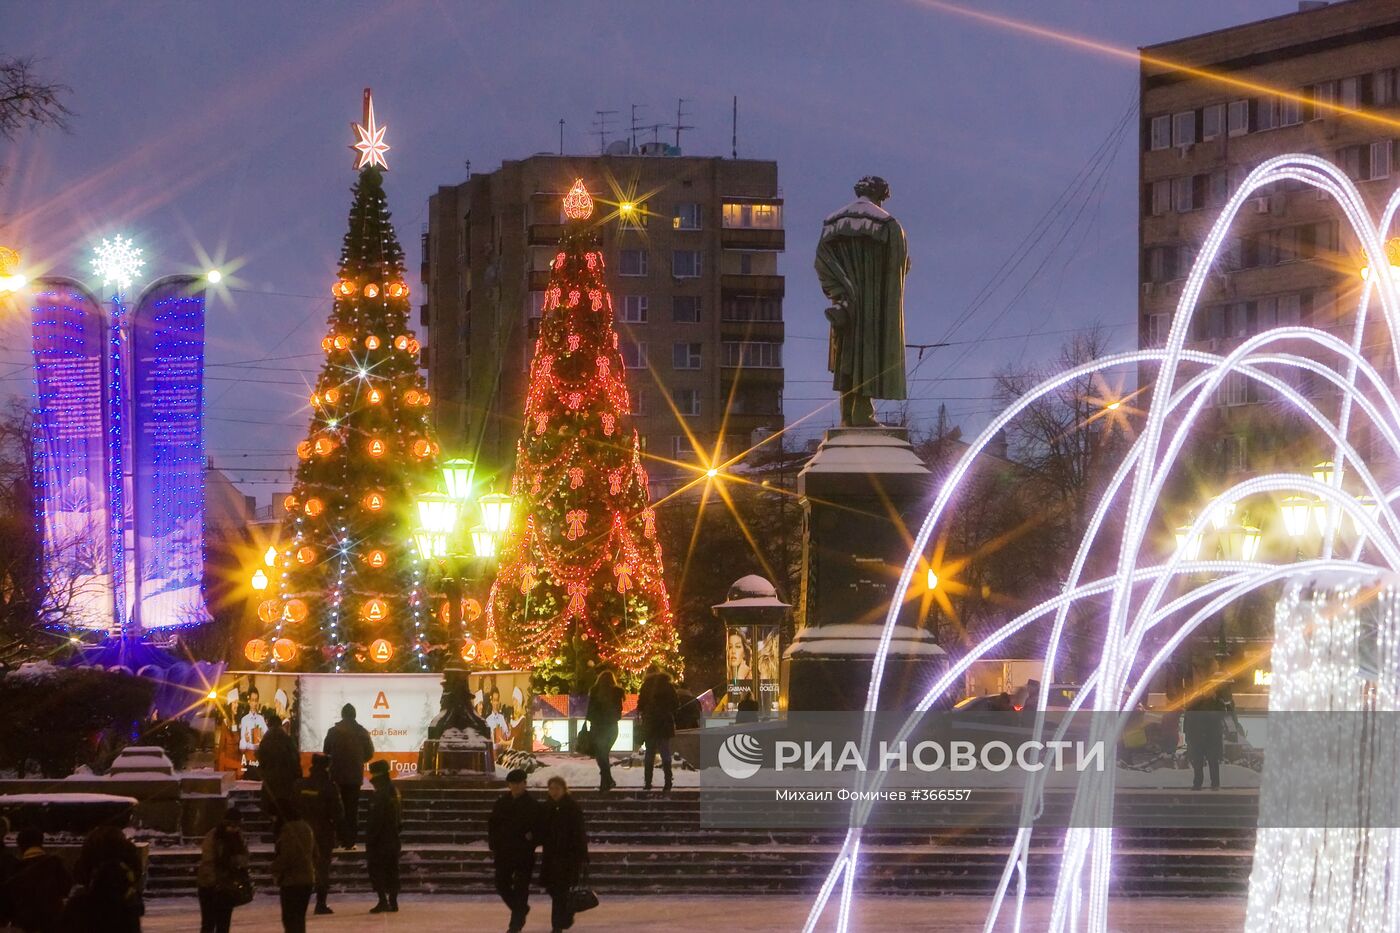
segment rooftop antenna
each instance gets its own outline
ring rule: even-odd
[[[468,180],[471,176],[471,160],[467,158],[464,162],[464,167]]]
[[[642,128],[651,130],[653,134],[653,143],[659,142],[659,130],[663,128],[669,128],[669,124],[659,123],[646,125],[646,126]]]
[[[688,101],[683,98],[678,98],[676,117],[676,121],[674,125],[675,135],[675,147],[680,150],[681,132],[684,130],[695,128],[693,125],[685,125],[683,122],[684,118],[691,115],[683,110],[683,105]]]
[[[594,126],[599,135],[600,141],[600,154],[605,154],[606,152],[608,126],[611,116],[618,112],[615,110],[595,110],[595,117]]]
[[[558,122],[559,126],[559,155],[564,155],[564,134],[565,120],[561,117]]]
[[[645,105],[639,105],[635,103],[631,105],[631,148],[634,153],[637,148],[637,131],[645,128],[638,125],[638,107],[645,109]]]
[[[737,94],[733,98],[732,121],[731,157],[737,159]]]

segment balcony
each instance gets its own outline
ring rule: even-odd
[[[530,291],[542,291],[547,288],[551,274],[549,270],[530,270],[528,279]]]
[[[751,295],[759,295],[779,297],[784,296],[784,277],[780,275],[761,275],[725,274],[721,277],[721,287],[723,292]]]
[[[721,247],[726,248],[783,251],[785,247],[785,233],[784,229],[758,228],[722,227],[721,232]]]
[[[772,321],[754,320],[734,320],[721,318],[720,329],[722,338],[729,340],[746,340],[776,342],[782,343],[785,338],[785,323],[781,320]]]
[[[531,223],[528,228],[528,235],[529,245],[553,245],[558,243],[563,234],[564,226],[559,223]]]

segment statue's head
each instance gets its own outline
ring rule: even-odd
[[[890,186],[882,177],[872,175],[861,178],[854,186],[854,191],[857,196],[866,198],[879,206],[890,197]]]

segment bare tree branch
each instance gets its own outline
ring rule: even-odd
[[[71,93],[71,88],[63,84],[46,82],[36,73],[33,58],[16,57],[0,60],[0,136],[13,141],[23,130],[35,127],[52,126],[67,130],[72,111],[61,101],[64,96]]]

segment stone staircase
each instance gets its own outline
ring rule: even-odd
[[[591,883],[601,893],[777,894],[813,892],[826,876],[845,833],[838,830],[711,828],[702,825],[699,791],[679,789],[669,794],[619,790],[608,793],[576,792],[589,821]],[[1164,809],[1183,814],[1182,825],[1162,829],[1117,828],[1114,885],[1124,895],[1184,896],[1243,892],[1251,868],[1256,800],[1251,792],[1199,794],[1162,792],[1140,802],[1160,817]],[[861,886],[866,893],[979,895],[995,889],[1015,830],[993,827],[944,829],[870,828],[863,837]],[[402,878],[405,892],[486,893],[492,891],[492,867],[485,841],[486,818],[498,789],[421,786],[410,780],[399,783],[404,807]],[[193,895],[199,840],[189,839],[180,844],[152,845],[147,884],[149,897]],[[255,791],[236,790],[232,799],[245,815],[244,828],[253,851],[253,875],[260,888],[269,888],[270,822],[260,810]],[[1060,830],[1038,830],[1029,862],[1033,893],[1046,893],[1054,878]],[[365,891],[367,875],[363,845],[352,851],[337,850],[333,864],[334,889]],[[1050,801],[1048,807],[1066,806],[1068,801]]]

